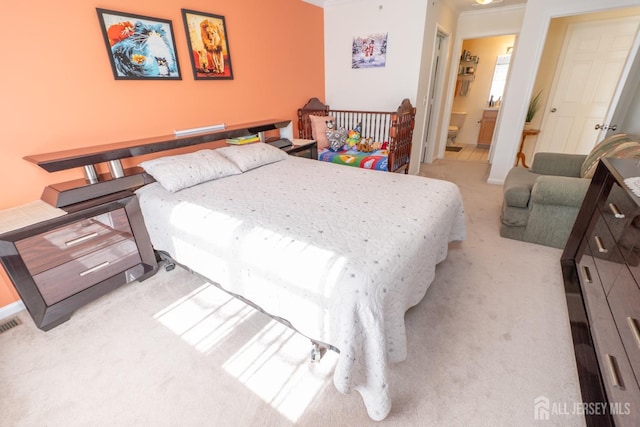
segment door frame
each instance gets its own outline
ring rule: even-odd
[[[453,42],[449,69],[448,84],[444,105],[441,111],[441,122],[440,131],[437,136],[438,158],[443,159],[448,135],[449,118],[453,108],[453,102],[459,62],[462,51],[463,40],[511,35],[515,35],[515,39],[512,54],[512,63],[517,54],[519,35],[521,31],[522,18],[526,9],[526,5],[517,5],[506,9],[509,11],[495,14],[490,9],[479,11],[464,12],[460,14],[456,28],[455,40]],[[494,152],[494,145],[492,142],[489,155],[490,163]],[[503,107],[509,85],[507,81],[503,98]],[[501,123],[502,110],[496,124],[496,130]],[[510,64],[509,76],[511,80],[512,70]]]
[[[435,81],[434,88],[430,85],[425,101],[427,104],[425,120],[424,137],[420,153],[420,163],[432,163],[434,154],[436,149],[436,145],[439,128],[438,124],[441,123],[442,108],[441,107],[444,89],[445,69],[449,61],[449,55],[450,35],[445,29],[438,25],[436,29],[432,59],[432,67],[430,75],[430,82]],[[443,37],[438,54],[436,47],[439,37]],[[433,89],[433,103],[429,106],[429,94]],[[437,69],[435,67],[437,56],[440,56]]]
[[[493,138],[496,147],[487,183],[502,185],[506,176],[514,165],[524,122],[528,103],[523,101],[531,97],[549,25],[552,18],[637,7],[637,0],[565,0],[561,2],[554,0],[538,0],[527,4],[518,40],[517,47],[527,55],[515,55],[512,59],[512,72],[511,77],[507,83],[507,96],[503,98],[503,112],[497,126],[497,135]]]

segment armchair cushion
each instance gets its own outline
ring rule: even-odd
[[[540,176],[533,187],[531,195],[531,199],[532,203],[573,207],[579,208],[581,205],[590,183],[589,179],[578,178],[559,176]]]
[[[577,154],[553,153],[539,152],[535,154],[530,170],[535,173],[543,175],[565,176],[574,177],[580,177],[581,168],[588,156]]]

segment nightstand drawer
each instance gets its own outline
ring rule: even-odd
[[[84,256],[98,250],[112,245],[125,239],[132,239],[132,234],[125,210],[123,208],[78,221],[16,242],[16,246],[31,275],[35,276],[45,271]]]
[[[34,276],[33,278],[45,302],[49,305],[54,304],[93,285],[98,283],[141,262],[137,247],[134,240],[124,240],[115,244],[92,253],[65,263]]]

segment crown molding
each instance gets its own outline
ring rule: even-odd
[[[325,0],[301,0],[303,1],[314,5],[319,7],[324,8],[324,6]]]
[[[339,5],[343,4],[356,3],[364,0],[301,0],[303,1],[314,5],[323,8]]]

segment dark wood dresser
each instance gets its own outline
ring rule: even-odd
[[[625,159],[603,159],[598,166],[562,255],[561,262],[574,347],[587,425],[594,426],[640,426],[640,199],[631,192],[624,183],[625,178],[640,177],[640,161]]]
[[[27,309],[38,327],[43,330],[48,330],[67,320],[76,309],[120,286],[135,280],[143,280],[157,271],[156,260],[135,195],[130,192],[123,192],[104,199],[96,199],[79,210],[42,221],[4,233],[0,235],[0,259]]]

